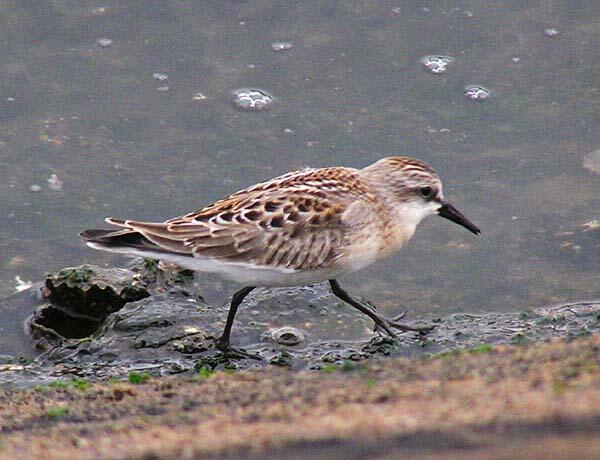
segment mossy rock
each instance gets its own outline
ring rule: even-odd
[[[149,296],[148,288],[140,275],[127,269],[113,268],[109,269],[86,265],[63,269],[57,274],[48,276],[45,283],[48,298],[51,304],[60,308],[68,313],[101,319],[105,318],[109,314],[122,308],[125,303],[139,300]]]

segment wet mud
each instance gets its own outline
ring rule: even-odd
[[[194,374],[200,369],[216,370],[223,369],[239,370],[278,366],[294,369],[320,369],[390,357],[411,357],[459,353],[463,350],[484,350],[499,344],[519,344],[559,338],[585,337],[600,330],[600,302],[584,302],[513,313],[480,314],[458,314],[432,320],[437,327],[429,333],[406,332],[396,340],[373,333],[371,321],[333,296],[325,285],[273,290],[257,290],[246,299],[234,325],[232,342],[250,353],[261,356],[261,360],[246,359],[222,353],[215,348],[214,341],[222,330],[228,305],[211,305],[205,302],[193,274],[158,265],[149,261],[142,261],[128,269],[104,268],[86,265],[62,270],[48,277],[43,285],[4,300],[1,306],[14,317],[4,332],[3,348],[0,352],[0,384],[11,386],[32,385],[70,376],[95,380],[124,379],[132,372],[147,372],[152,375]]]

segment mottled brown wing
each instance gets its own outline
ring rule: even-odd
[[[245,262],[261,266],[294,269],[314,269],[327,266],[335,261],[344,236],[345,227],[341,220],[344,208],[343,204],[334,202],[315,190],[307,188],[303,190],[264,190],[252,192],[221,203],[196,215],[193,221],[201,222],[209,228],[208,232],[201,232],[189,238],[186,243],[193,247],[195,255],[223,259],[228,262]],[[184,223],[173,231],[187,231],[188,226]]]
[[[326,168],[322,169],[309,169],[293,172],[235,193],[200,210],[160,223],[149,223],[130,221],[114,223],[137,231],[156,244],[169,250],[234,263],[248,263],[266,267],[296,269],[314,269],[327,267],[335,262],[345,244],[347,227],[342,220],[343,213],[351,203],[368,195],[355,170],[347,168]]]
[[[139,232],[154,243],[169,250],[181,253],[191,253],[195,256],[217,259],[223,262],[246,263],[267,267],[295,269],[315,269],[328,266],[335,261],[344,240],[345,226],[340,219],[345,206],[306,192],[289,192],[280,193],[266,192],[254,193],[219,202],[218,206],[213,205],[191,215],[161,223],[150,223],[126,221],[128,227]]]

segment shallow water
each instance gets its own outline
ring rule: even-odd
[[[425,220],[410,245],[400,253],[348,278],[346,286],[390,312],[406,308],[413,316],[437,316],[453,312],[509,312],[600,296],[600,229],[590,223],[599,216],[600,177],[581,165],[585,155],[600,148],[600,87],[597,81],[600,10],[581,2],[520,3],[434,2],[428,6],[405,6],[398,2],[235,2],[45,2],[24,1],[0,5],[0,89],[0,298],[15,292],[15,278],[38,281],[48,272],[87,262],[124,266],[125,259],[85,249],[76,235],[82,229],[102,225],[103,216],[122,216],[157,221],[196,209],[244,186],[304,166],[344,165],[361,167],[389,154],[406,154],[429,161],[443,177],[447,198],[483,229],[479,238],[440,218]],[[234,106],[231,92],[240,88],[260,88],[275,98],[268,110],[243,111]],[[236,287],[211,276],[202,278],[208,302],[222,304]],[[443,73],[431,73],[419,60],[428,54],[454,57]],[[492,92],[486,100],[472,100],[465,96],[466,85],[480,85]],[[275,41],[293,44],[288,49],[273,50]],[[0,331],[7,317],[0,312]]]

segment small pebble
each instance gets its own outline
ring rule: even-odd
[[[32,287],[33,283],[30,281],[25,281],[21,279],[19,275],[16,275],[14,279],[16,284],[15,289],[19,292],[26,290]]]
[[[160,92],[168,92],[170,89],[170,87],[166,85],[165,86],[161,86],[156,89]]]
[[[200,93],[196,93],[193,97],[192,99],[195,100],[199,101],[200,100],[205,100],[207,98],[204,94]]]
[[[34,184],[30,186],[29,189],[31,192],[36,192],[36,193],[41,191],[42,189],[42,187],[41,186],[37,184]]]
[[[306,335],[304,331],[293,327],[286,326],[271,331],[271,336],[272,340],[279,344],[283,345],[292,346],[296,345],[300,343],[306,339]]]
[[[555,28],[547,28],[545,29],[544,30],[544,34],[547,36],[551,37],[555,36],[559,34],[559,31]]]

